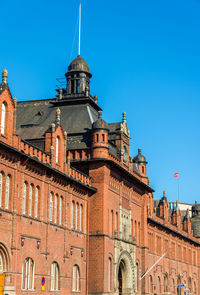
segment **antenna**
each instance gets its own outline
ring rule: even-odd
[[[81,2],[80,0],[79,13],[79,40],[78,53],[79,57],[80,55],[80,47],[81,43],[80,45],[81,41]]]

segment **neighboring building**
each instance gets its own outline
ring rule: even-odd
[[[0,272],[5,274],[5,282],[4,293],[12,295],[29,293],[46,294],[53,292],[60,294],[141,294],[177,294],[177,286],[186,282],[193,295],[198,295],[200,288],[199,283],[200,207],[197,203],[192,208],[192,224],[187,210],[182,218],[178,207],[170,211],[165,192],[158,204],[154,207],[153,190],[148,179],[146,168],[147,162],[140,149],[134,160],[129,154],[129,144],[130,136],[124,112],[121,122],[109,124],[102,119],[102,111],[97,102],[97,97],[92,97],[90,90],[90,74],[88,65],[79,55],[69,66],[66,75],[66,88],[58,89],[56,98],[50,99],[18,102],[11,95],[7,82],[7,72],[3,70],[3,80],[0,86],[0,121],[1,125],[0,148]],[[140,280],[141,276],[165,253],[165,257]]]

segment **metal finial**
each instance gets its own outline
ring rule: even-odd
[[[163,196],[166,197],[166,190],[163,191]]]
[[[148,178],[147,183],[148,181],[148,186],[150,186],[150,178]]]
[[[98,113],[98,117],[99,119],[102,118],[102,111],[99,111]]]
[[[2,73],[2,82],[3,84],[7,84],[7,82],[8,72],[5,68]]]
[[[141,154],[141,148],[138,148],[138,154]]]
[[[125,123],[126,121],[126,112],[123,112],[123,118],[122,122]]]

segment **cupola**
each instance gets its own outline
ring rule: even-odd
[[[72,61],[69,65],[68,67],[68,71],[65,75],[67,80],[67,95],[83,95],[89,96],[90,94],[90,79],[92,76],[89,71],[89,67],[86,61],[79,55],[79,56]]]

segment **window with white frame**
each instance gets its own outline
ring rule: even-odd
[[[26,198],[27,188],[27,184],[28,183],[24,182],[23,191],[23,204],[22,213],[25,214],[26,214]]]
[[[51,291],[55,291],[59,290],[59,271],[58,264],[55,262],[54,261],[51,265]]]
[[[3,181],[3,175],[0,171],[0,208],[2,205],[2,195]]]
[[[33,190],[33,186],[31,183],[29,190],[29,216],[32,216],[32,202]]]
[[[72,282],[72,291],[76,292],[80,291],[80,273],[78,265],[74,265],[73,267]]]
[[[5,132],[5,127],[6,113],[6,105],[4,102],[2,105],[1,121],[1,134],[3,134],[4,136]]]
[[[62,210],[63,204],[63,198],[61,195],[60,199],[59,212],[59,223],[61,226],[62,222],[62,212],[63,208]]]
[[[30,258],[26,258],[25,262],[23,266],[22,273],[23,277],[22,275],[23,280],[22,284],[22,288],[26,290],[34,290],[34,261]]]
[[[55,195],[54,208],[54,223],[57,223],[57,211],[58,199],[58,195]]]
[[[6,188],[5,203],[5,208],[8,209],[9,209],[10,194],[10,178],[12,178],[8,175],[6,179]]]
[[[50,193],[50,201],[49,216],[49,220],[52,221],[53,219],[53,193]]]
[[[36,187],[35,192],[35,218],[39,217],[38,216],[38,201],[39,189],[40,188]]]
[[[56,163],[60,162],[59,161],[59,137],[57,137],[56,140]]]

